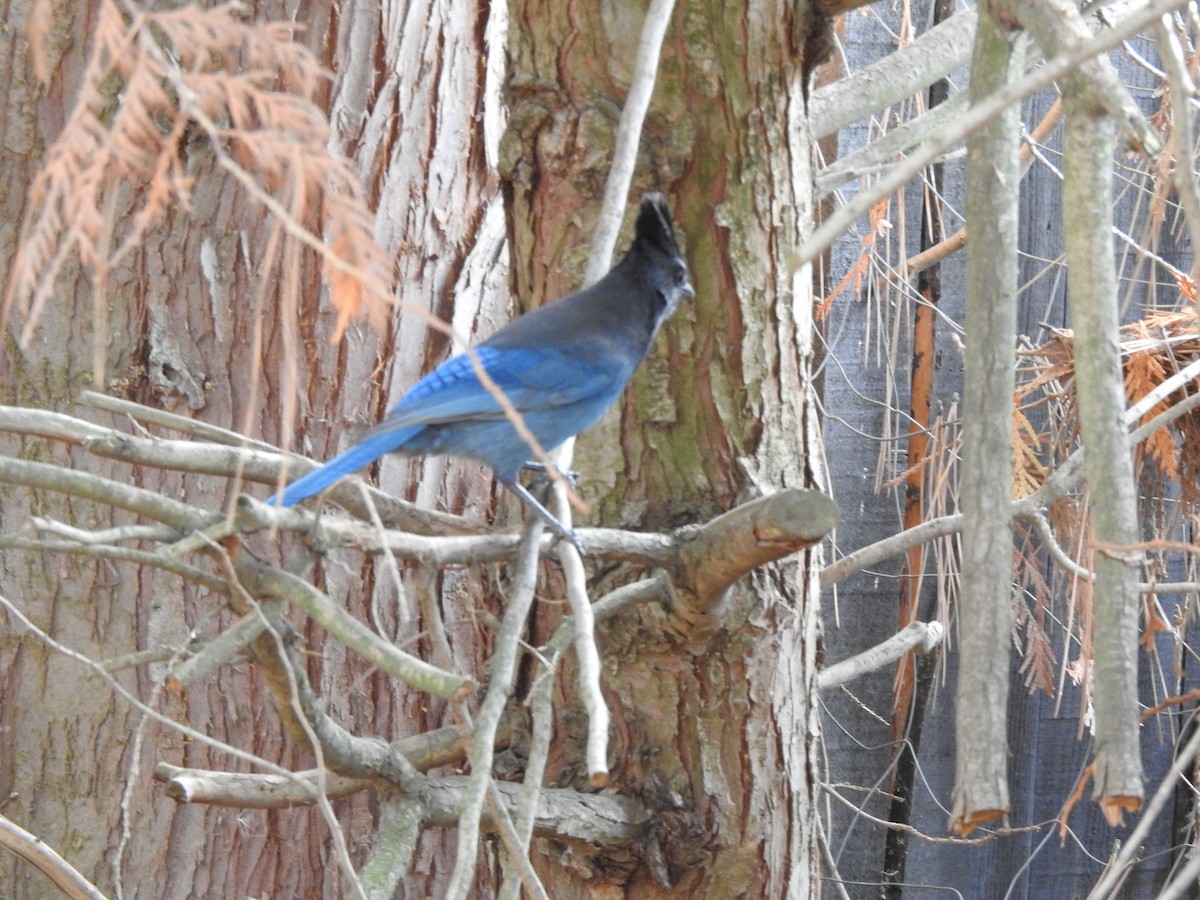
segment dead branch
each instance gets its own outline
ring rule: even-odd
[[[1116,336],[1119,330],[1118,291],[1112,237],[1112,109],[1096,105],[1089,69],[1070,76],[1064,98],[1066,115],[1063,202],[1066,259],[1072,276],[1068,302],[1076,333],[1075,379],[1081,438],[1088,451],[1084,464],[1090,491],[1090,520],[1095,540],[1115,544],[1130,544],[1138,539],[1138,492],[1123,414],[1125,406],[1124,380]],[[1137,640],[1139,602],[1137,587],[1139,561],[1096,554],[1094,620],[1096,746],[1094,794],[1112,827],[1120,823],[1122,811],[1137,810],[1144,794],[1138,727]]]
[[[733,583],[754,569],[783,558],[821,541],[833,530],[837,519],[837,508],[827,496],[817,491],[791,489],[746,503],[689,532],[680,548],[676,582],[691,610],[704,616],[715,615]]]
[[[1047,61],[1044,66],[1011,83],[1008,87],[973,106],[936,137],[932,138],[891,169],[867,189],[859,190],[849,202],[824,220],[798,249],[791,262],[795,269],[812,262],[860,217],[864,215],[882,199],[894,193],[914,178],[948,149],[998,114],[1006,107],[1049,86],[1072,71],[1083,61],[1106,51],[1183,5],[1186,0],[1159,0],[1149,6],[1141,7],[1113,27]]]
[[[0,845],[37,868],[70,900],[106,900],[105,896],[62,857],[39,838],[0,814]]]
[[[1153,157],[1163,148],[1162,139],[1146,118],[1107,57],[1096,55],[1080,61],[1077,77],[1071,78],[1071,93],[1079,93],[1074,102],[1086,102],[1095,110],[1101,111],[1115,122],[1123,133],[1129,148]],[[1084,44],[1092,38],[1092,33],[1078,8],[1065,0],[1005,0],[996,4],[998,14],[1012,16],[1028,31],[1048,57],[1058,56],[1068,49]]]
[[[970,665],[960,665],[956,689],[956,773],[950,829],[962,836],[979,823],[1008,814],[1007,752],[1012,566],[1012,402],[1015,386],[1015,356],[1010,346],[1016,329],[1018,274],[1018,192],[1013,189],[1020,179],[1020,108],[1014,104],[972,134],[968,141],[967,220],[976,239],[967,247],[966,341],[963,400],[971,414],[964,418],[960,472],[963,519],[960,587],[960,652]],[[1023,67],[1023,54],[995,10],[987,5],[980,12],[971,69],[970,99],[976,103],[1010,86]]]
[[[926,623],[917,621],[911,623],[891,638],[850,658],[826,667],[819,671],[817,678],[818,690],[825,691],[849,682],[870,673],[887,667],[910,652],[927,653],[940,643],[944,637],[945,631],[941,623],[935,621]]]
[[[963,64],[968,58],[975,31],[976,15],[975,10],[964,10],[924,33],[909,45],[893,52],[874,64],[814,90],[808,104],[813,140],[833,134],[845,126],[921,91]]]
[[[592,794],[557,788],[543,788],[540,792],[534,823],[534,832],[567,840],[602,845],[627,845],[639,839],[651,824],[651,815],[641,804],[631,799],[612,794]],[[451,825],[458,821],[458,811],[468,790],[467,779],[459,777],[449,777],[429,782],[422,795],[428,806],[428,825]],[[496,787],[510,809],[514,811],[517,786],[498,781]],[[491,830],[495,825],[486,814],[479,819],[481,827]]]
[[[166,784],[165,794],[180,802],[242,808],[274,809],[313,804],[318,787],[318,773],[314,770],[297,772],[287,777],[273,774],[251,774],[192,769],[159,762],[154,771],[155,779]],[[446,727],[436,730],[401,739],[391,744],[392,751],[404,757],[415,770],[422,773],[445,766],[463,764],[468,756],[458,728]],[[327,796],[336,798],[372,787],[375,781],[325,772],[325,788]],[[496,733],[496,749],[503,749],[509,745],[520,717],[506,712]]]
[[[403,651],[371,630],[303,579],[253,559],[246,553],[234,559],[239,581],[253,597],[285,601],[302,609],[311,619],[365,659],[402,682],[435,695],[451,699],[461,699],[474,688],[474,682],[468,677],[445,671]]]
[[[504,614],[490,662],[491,680],[472,731],[472,745],[469,749],[472,773],[460,802],[455,808],[459,836],[454,868],[446,895],[465,898],[468,894],[475,870],[480,824],[485,798],[492,780],[494,735],[514,684],[520,637],[534,597],[537,573],[538,541],[544,527],[539,519],[531,518],[518,551],[512,590],[504,608]]]

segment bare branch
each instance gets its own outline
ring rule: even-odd
[[[46,875],[63,894],[71,900],[105,900],[105,896],[69,863],[43,841],[0,814],[0,845],[20,857]]]
[[[158,493],[109,480],[96,475],[78,472],[55,465],[0,457],[0,481],[64,494],[130,511],[164,523],[181,532],[187,532],[214,524],[220,518],[219,514],[204,512],[187,504],[167,498]]]
[[[817,674],[817,686],[820,691],[828,690],[889,666],[909,652],[927,653],[940,643],[944,637],[945,631],[941,623],[935,621],[927,623],[917,621],[911,623],[894,636],[850,658],[824,668]]]
[[[316,798],[319,774],[314,770],[292,773],[288,776],[238,773],[184,768],[161,762],[155,768],[154,779],[167,783],[166,794],[181,802],[241,808],[275,809],[312,804]],[[468,757],[457,727],[446,727],[395,741],[391,745],[393,752],[400,754],[419,772],[450,765],[461,765]],[[326,772],[326,794],[331,797],[343,796],[374,786],[373,780]],[[500,749],[508,746],[520,717],[505,714],[496,733],[496,748]]]
[[[967,247],[966,341],[963,404],[972,413],[964,418],[960,475],[963,518],[960,588],[960,652],[972,664],[959,666],[956,694],[956,773],[950,829],[960,836],[1008,812],[1008,693],[1011,649],[1012,521],[1012,408],[1016,360],[1012,348],[1017,321],[1019,156],[1021,138],[1020,107],[1013,104],[968,138],[967,221],[974,237]],[[970,93],[975,104],[1009,86],[1022,69],[1023,56],[994,7],[985,5],[980,11],[972,63]]]
[[[390,898],[395,895],[397,886],[411,868],[413,855],[422,832],[423,806],[419,799],[402,794],[383,796],[380,800],[379,823],[369,855],[358,875],[369,898]]]
[[[567,547],[560,554],[560,562],[566,582],[566,591],[572,615],[580,695],[589,720],[585,756],[589,777],[593,787],[602,788],[608,783],[607,749],[610,714],[601,691],[601,662],[595,639],[593,608],[587,594],[586,575],[581,560],[573,547]]]
[[[77,399],[80,404],[111,413],[127,416],[133,421],[151,424],[195,438],[230,446],[247,447],[270,453],[279,453],[278,449],[272,445],[209,423],[113,396],[92,391],[82,391]]]
[[[825,538],[837,523],[837,509],[832,500],[818,491],[791,489],[748,502],[714,519],[689,534],[680,551],[679,585],[690,597],[690,605],[702,615],[713,615],[734,582],[753,569],[790,555]]]
[[[266,626],[257,615],[249,614],[242,617],[232,626],[224,631],[216,638],[205,643],[198,651],[175,666],[167,676],[167,685],[177,690],[206,679],[219,668],[228,664],[247,651],[250,645],[262,634]]]
[[[813,140],[817,140],[910,96],[949,74],[968,60],[976,27],[976,11],[968,9],[951,16],[948,20],[923,33],[909,45],[893,52],[874,64],[814,90],[808,103]]]
[[[9,535],[0,535],[0,549],[17,549],[68,554],[156,567],[169,572],[221,595],[227,593],[228,587],[224,580],[201,569],[159,554],[96,542],[78,542],[74,539],[62,541],[27,538]]]
[[[881,199],[890,195],[914,178],[948,149],[1010,105],[1049,86],[1070,72],[1085,60],[1111,49],[1166,14],[1183,6],[1188,0],[1160,0],[1139,9],[1110,29],[1101,32],[1091,39],[1050,60],[1042,67],[1011,83],[1009,87],[972,106],[948,129],[916,150],[867,189],[859,190],[849,202],[826,219],[798,249],[791,263],[795,270],[813,261]]]
[[[306,581],[294,575],[274,568],[243,555],[234,561],[239,579],[252,596],[282,600],[301,608],[314,621],[348,647],[392,676],[405,683],[438,696],[451,699],[462,698],[473,689],[474,682],[468,677],[444,671],[401,650],[372,631]]]
[[[455,809],[459,836],[455,863],[446,892],[448,899],[463,900],[469,895],[476,864],[479,823],[491,778],[494,734],[514,684],[520,636],[533,601],[536,582],[539,538],[543,530],[542,520],[532,517],[527,524],[517,556],[512,588],[491,657],[491,680],[473,729],[470,756],[472,770],[467,789]]]
[[[674,9],[674,0],[651,0],[640,32],[634,70],[629,91],[623,106],[613,151],[613,159],[605,185],[602,207],[593,235],[584,280],[584,287],[599,280],[610,267],[637,158],[637,151],[644,119],[654,87],[662,43]]]
[[[609,793],[593,794],[558,788],[542,788],[534,822],[535,833],[602,845],[627,845],[639,839],[651,824],[651,814],[636,801]],[[472,790],[467,778],[448,777],[430,781],[422,794],[429,811],[428,823],[432,825],[454,825],[458,820],[458,812]],[[519,790],[518,786],[498,781],[496,788],[514,811]],[[480,821],[480,827],[491,830],[493,824],[485,814]]]
[[[103,665],[57,641],[36,625],[13,603],[4,596],[0,594],[0,606],[40,641],[55,651],[78,663],[98,677],[112,692],[148,718],[197,742],[255,766],[285,777],[292,777],[292,772],[265,759],[213,738],[206,734],[168,717],[142,702],[108,673]]]
[[[1075,329],[1075,384],[1082,442],[1089,449],[1083,464],[1091,487],[1090,514],[1094,541],[1125,546],[1138,540],[1138,492],[1123,414],[1125,400],[1123,373],[1117,342],[1120,315],[1112,233],[1112,121],[1106,112],[1096,112],[1088,75],[1082,72],[1070,77],[1064,99],[1066,114],[1063,202],[1066,257],[1070,270],[1069,308]],[[1095,794],[1111,826],[1119,823],[1122,811],[1138,809],[1144,792],[1139,744],[1137,660],[1139,598],[1137,587],[1139,558],[1131,559],[1096,553],[1093,627],[1096,731]]]
[[[1138,822],[1088,896],[1088,900],[1111,897],[1130,867],[1143,850],[1151,828],[1155,826],[1163,809],[1175,796],[1178,785],[1187,778],[1194,760],[1200,751],[1200,729],[1194,729],[1186,745],[1176,754],[1169,770],[1165,773],[1154,794],[1141,813]]]
[[[1192,154],[1195,143],[1192,110],[1196,92],[1175,27],[1175,17],[1165,16],[1155,26],[1158,52],[1168,74],[1173,112],[1171,130],[1170,147],[1174,162],[1171,175],[1190,233],[1192,247],[1200,246],[1200,187],[1193,171]],[[1200,282],[1200,258],[1195,258],[1190,274],[1193,283]]]

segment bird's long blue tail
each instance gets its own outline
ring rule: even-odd
[[[342,477],[359,469],[403,445],[419,428],[407,428],[396,430],[388,430],[369,437],[345,451],[319,468],[309,473],[287,486],[280,496],[280,505],[291,506],[306,498],[318,493]]]

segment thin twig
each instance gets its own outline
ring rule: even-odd
[[[263,758],[221,741],[166,716],[144,703],[131,693],[104,669],[103,665],[57,641],[36,625],[13,603],[4,596],[0,594],[0,605],[43,644],[64,656],[80,664],[100,678],[109,689],[126,701],[130,706],[168,728],[176,731],[192,740],[243,761],[251,765],[284,777],[292,777],[293,772]]]
[[[639,39],[631,86],[622,110],[601,208],[593,235],[584,282],[586,286],[598,281],[610,267],[636,162],[643,122],[652,96],[663,41],[672,16],[675,0],[650,0]]]
[[[470,750],[471,772],[467,794],[463,800],[458,820],[458,843],[455,862],[444,896],[450,900],[466,900],[471,891],[477,859],[480,818],[492,775],[494,735],[514,683],[521,633],[534,599],[538,562],[538,543],[544,526],[539,518],[530,517],[519,549],[512,588],[495,642],[490,664],[491,680],[474,725]]]

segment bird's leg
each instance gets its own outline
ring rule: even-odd
[[[505,481],[501,482],[515,494],[546,523],[559,539],[564,539],[573,544],[580,555],[584,555],[583,545],[575,532],[564,525],[541,503],[523,486],[515,481]]]
[[[531,472],[539,473],[539,477],[548,478],[552,478],[554,472],[564,478],[572,491],[577,490],[577,480],[579,476],[578,472],[569,470],[565,471],[554,468],[552,472],[550,467],[543,463],[538,461],[530,460],[525,463],[522,468]]]

